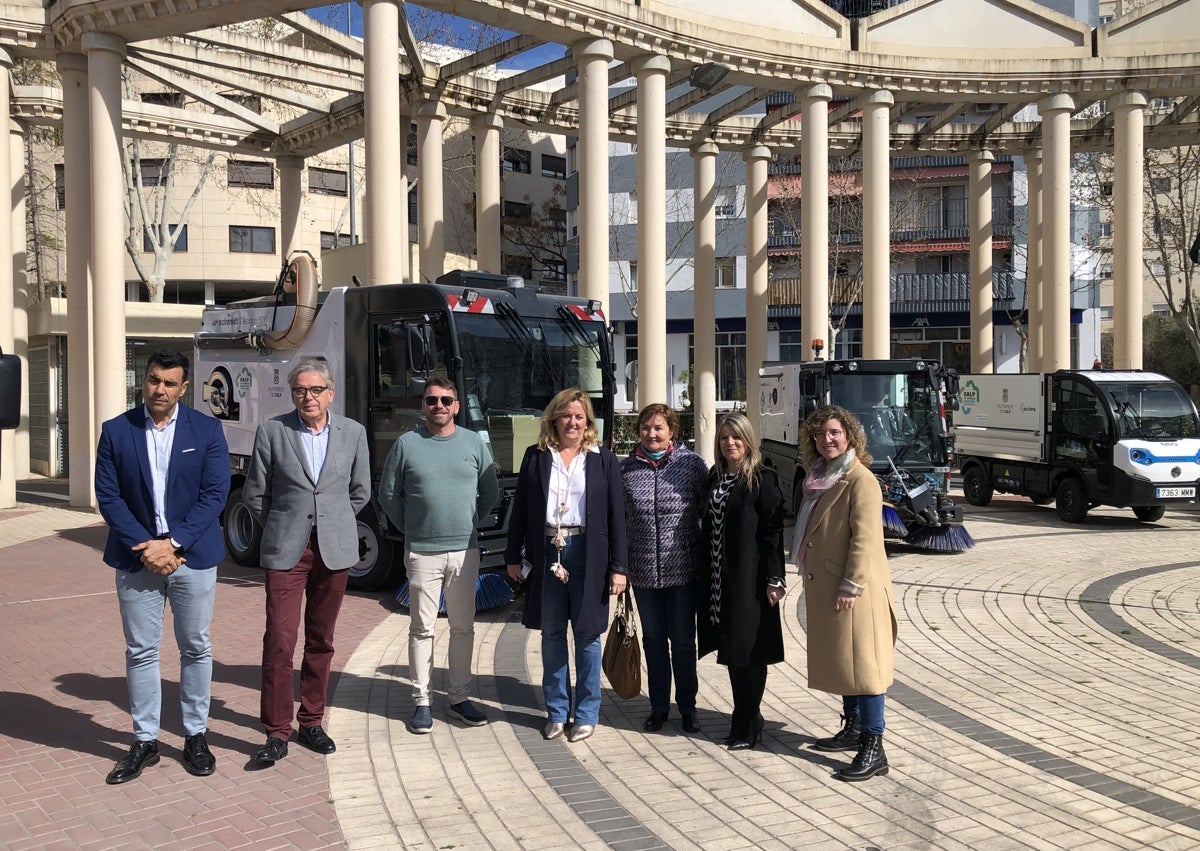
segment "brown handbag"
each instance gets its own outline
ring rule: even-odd
[[[632,597],[628,587],[617,597],[614,619],[608,630],[602,657],[602,669],[616,694],[621,698],[630,699],[639,695],[641,690],[641,649],[638,641],[636,621]]]

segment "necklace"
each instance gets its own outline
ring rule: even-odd
[[[575,455],[570,463],[564,461],[560,450],[558,456],[559,464],[565,469],[565,476],[559,476],[564,479],[562,489],[559,493],[559,502],[556,512],[556,533],[552,540],[556,548],[556,560],[550,567],[551,573],[565,584],[569,579],[569,573],[561,562],[561,552],[569,536],[569,530],[563,528],[562,522],[569,510],[567,500],[570,494],[570,488],[574,473],[577,468],[574,462],[580,458],[579,452]]]

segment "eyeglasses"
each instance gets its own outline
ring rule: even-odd
[[[840,430],[829,430],[827,431],[819,431],[814,434],[814,438],[817,440],[836,440],[841,438],[845,433]]]
[[[438,404],[439,400],[443,407],[449,407],[457,401],[455,397],[449,396],[435,396],[431,395],[424,398],[424,402],[426,406],[432,407]]]
[[[295,387],[291,388],[292,396],[298,399],[304,399],[307,395],[315,399],[329,389],[327,386],[315,386],[313,387]]]

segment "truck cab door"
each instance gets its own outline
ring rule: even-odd
[[[425,422],[420,402],[426,380],[432,375],[446,376],[444,336],[437,327],[431,328],[425,316],[372,315],[370,319],[371,361],[370,422],[368,426],[373,474],[379,475],[392,445],[401,434],[419,427]]]
[[[1102,494],[1111,491],[1113,484],[1113,447],[1115,440],[1115,431],[1106,414],[1106,408],[1093,387],[1075,378],[1065,377],[1057,380],[1054,390],[1055,406],[1052,421],[1054,433],[1054,457],[1056,461],[1076,466]]]

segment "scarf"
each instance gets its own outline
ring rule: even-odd
[[[639,442],[635,448],[635,454],[653,467],[657,467],[668,454],[673,451],[674,447],[673,443],[669,445],[666,449],[656,452],[652,452],[648,450]]]
[[[791,559],[802,573],[804,568],[804,542],[813,510],[820,497],[841,480],[853,464],[855,457],[855,450],[851,448],[830,463],[822,458],[816,461],[808,472],[802,485],[803,495],[802,501],[797,513],[790,553]]]

